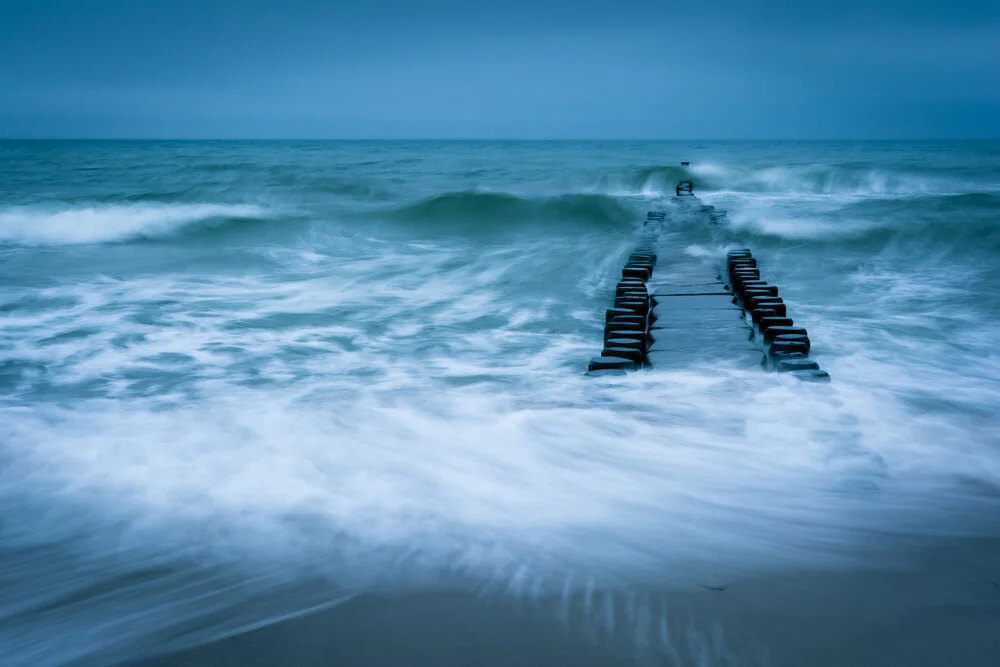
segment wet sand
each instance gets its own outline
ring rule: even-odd
[[[604,594],[592,594],[588,610],[584,593],[564,598],[526,600],[448,592],[409,594],[396,597],[364,596],[328,610],[185,651],[132,664],[136,667],[243,665],[418,665],[498,667],[502,665],[758,665],[819,667],[905,665],[916,667],[954,665],[992,667],[1000,658],[1000,540],[969,540],[936,547],[887,570],[782,573],[704,586],[696,584],[657,592],[624,589],[611,596],[612,623]]]

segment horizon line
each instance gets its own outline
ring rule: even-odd
[[[66,142],[111,141],[133,142],[148,141],[204,142],[357,142],[550,142],[621,142],[779,142],[833,142],[844,141],[867,142],[957,142],[1000,141],[1000,137],[838,137],[758,138],[529,138],[507,137],[430,137],[364,137],[360,138],[332,137],[313,138],[305,137],[286,138],[274,137],[63,137],[32,137],[0,136],[0,142]]]

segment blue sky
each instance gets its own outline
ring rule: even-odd
[[[634,1],[557,3],[546,0],[494,3],[386,0],[354,2],[223,0],[0,0],[0,137],[249,138],[602,138],[614,139],[769,138],[1000,138],[1000,2],[951,1],[738,2],[722,0],[692,3]]]

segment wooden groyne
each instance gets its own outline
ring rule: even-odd
[[[729,251],[723,262],[690,256],[681,245],[670,242],[666,210],[648,212],[639,242],[628,257],[616,288],[613,306],[605,312],[604,347],[600,356],[592,359],[587,369],[590,375],[618,375],[643,368],[671,368],[695,361],[732,360],[743,366],[790,373],[802,380],[827,381],[831,378],[809,355],[812,346],[807,331],[792,320],[778,288],[762,280],[760,268],[750,249],[741,246]],[[716,225],[725,218],[725,212],[703,204],[694,196],[692,182],[684,181],[677,185],[672,215],[703,218],[706,225]]]

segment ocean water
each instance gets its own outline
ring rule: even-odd
[[[1000,143],[748,142],[0,142],[0,665],[213,664],[573,664],[716,665],[997,664],[1000,597]],[[665,240],[698,257],[723,257],[728,243],[746,242],[813,341],[812,355],[835,381],[816,386],[706,358],[609,382],[584,377],[587,360],[599,352],[604,311],[646,211],[663,208],[682,178],[704,202],[729,211],[722,234],[667,217]]]

